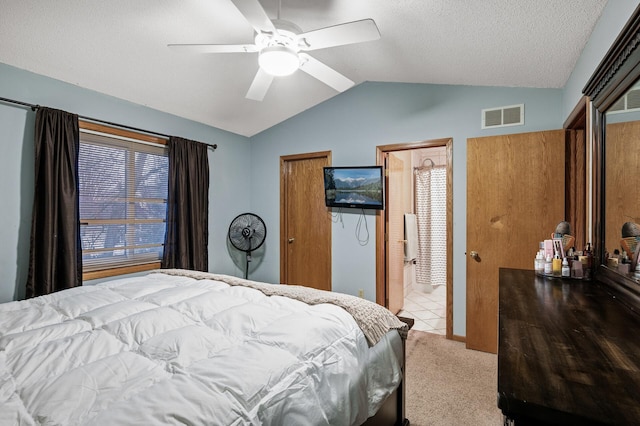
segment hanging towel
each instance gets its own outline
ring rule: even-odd
[[[416,215],[407,213],[404,217],[405,249],[405,261],[410,261],[418,257],[418,239],[417,226]]]

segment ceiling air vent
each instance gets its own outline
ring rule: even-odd
[[[515,105],[489,109],[482,109],[482,120],[481,127],[482,129],[520,125],[524,125],[524,104],[518,104],[520,105]]]

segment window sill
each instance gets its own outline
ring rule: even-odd
[[[100,270],[88,272],[84,272],[82,277],[83,281],[87,281],[96,279],[109,277],[128,274],[152,270],[155,269],[160,269],[162,263],[158,262],[136,265]]]

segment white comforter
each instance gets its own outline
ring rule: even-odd
[[[341,308],[327,304],[311,306],[289,298],[265,295],[255,289],[228,285],[222,282],[156,274],[116,280],[101,285],[80,287],[25,301],[0,304],[0,425],[149,425],[172,424],[209,425],[358,425],[375,412],[401,380],[398,354],[391,348],[395,330],[371,349],[351,316]]]

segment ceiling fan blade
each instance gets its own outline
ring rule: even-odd
[[[300,53],[301,61],[300,69],[310,75],[336,90],[342,92],[352,87],[355,83],[343,75],[321,62],[307,54]]]
[[[213,44],[169,44],[168,47],[177,50],[200,53],[238,53],[257,52],[258,50],[257,46],[253,44],[235,45]]]
[[[268,33],[275,33],[276,29],[272,22],[267,15],[265,11],[258,1],[259,0],[232,0],[233,3],[245,17],[249,23],[253,26],[257,33],[267,32]]]
[[[305,33],[300,34],[298,38],[306,40],[308,47],[302,47],[302,49],[307,51],[336,46],[376,40],[380,38],[380,33],[374,20],[370,19],[355,21],[315,30]]]
[[[262,101],[271,84],[273,80],[273,76],[267,73],[260,68],[259,68],[257,73],[246,95],[246,98],[257,101]]]

